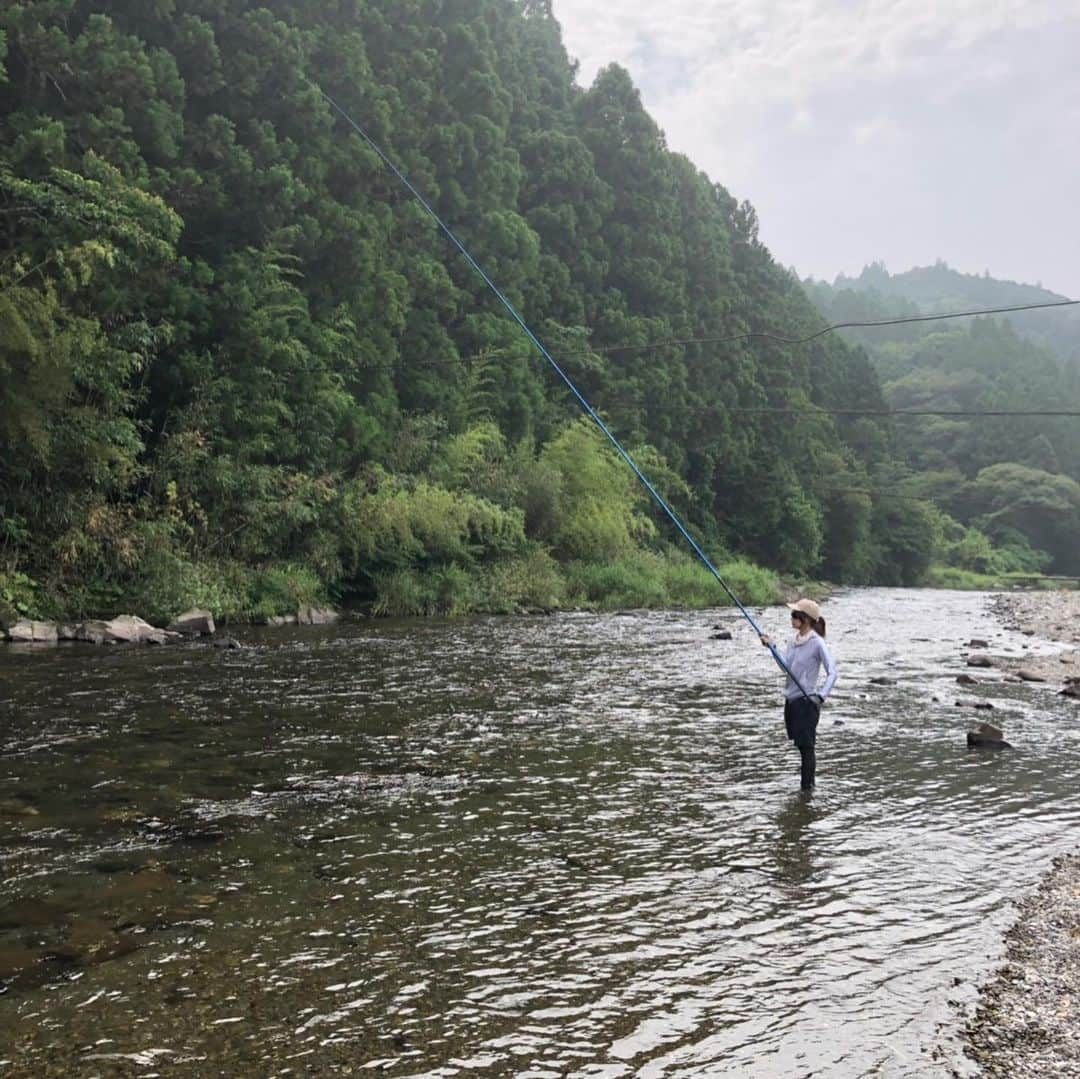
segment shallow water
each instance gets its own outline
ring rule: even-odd
[[[1080,739],[1075,706],[1046,687],[1000,682],[957,687],[967,640],[984,637],[998,654],[1054,649],[1000,628],[979,594],[860,589],[835,596],[825,609],[842,676],[818,733],[819,785],[810,797],[798,793],[798,755],[782,735],[778,672],[743,620],[727,611],[422,622],[362,622],[321,629],[247,632],[245,650],[0,650],[0,1075],[688,1077],[715,1076],[926,1076],[967,1067],[954,1044],[979,980],[994,967],[1015,902],[1058,854],[1075,847]],[[988,716],[1004,727],[1014,750],[995,754],[966,750],[967,723]],[[768,631],[787,633],[786,611],[759,615]],[[980,697],[994,702],[992,714],[954,706]],[[709,639],[718,620],[735,632],[730,642]]]

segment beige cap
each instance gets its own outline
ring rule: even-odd
[[[805,614],[815,622],[819,620],[821,616],[821,609],[817,603],[807,598],[801,598],[795,603],[790,603],[786,605],[793,611],[799,611]]]

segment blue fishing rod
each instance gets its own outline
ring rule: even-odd
[[[570,391],[584,411],[594,422],[688,544],[709,572],[721,586],[760,638],[765,635],[750,613],[724,579],[677,515],[655,488],[617,438],[514,307],[454,233],[396,164],[339,103],[317,84],[311,84],[361,138],[418,202],[490,289],[530,341]],[[810,699],[810,695],[785,662],[775,645],[770,641],[767,646],[779,666],[792,680],[805,698]]]

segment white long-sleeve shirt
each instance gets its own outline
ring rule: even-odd
[[[823,638],[813,631],[803,638],[795,637],[788,644],[784,660],[787,667],[809,695],[817,693],[824,699],[829,695],[837,678],[836,664]],[[802,697],[802,692],[794,679],[789,676],[783,692],[786,699],[793,700]],[[822,666],[826,673],[825,682],[819,687],[817,686]]]

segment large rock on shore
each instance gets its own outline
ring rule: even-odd
[[[62,624],[24,619],[8,626],[5,633],[0,633],[0,639],[6,638],[14,643],[55,644],[59,641],[81,641],[99,645],[120,643],[141,644],[165,644],[180,638],[180,633],[158,628],[133,615],[122,615],[110,620],[94,620],[73,624]]]
[[[34,620],[22,619],[9,626],[7,630],[7,636],[12,642],[23,643],[42,643],[55,644],[58,640],[58,634],[57,627],[52,623]]]
[[[179,638],[180,634],[172,631],[157,628],[134,615],[122,615],[107,621],[88,621],[82,624],[78,639],[96,644],[128,643],[133,644],[164,644]]]
[[[340,613],[330,608],[319,608],[309,605],[301,605],[295,615],[291,614],[276,616],[268,616],[265,621],[266,626],[279,627],[291,625],[325,625],[334,623],[340,619]]]
[[[340,617],[337,611],[327,608],[317,608],[303,604],[297,611],[297,622],[302,625],[324,625],[336,622]]]
[[[135,615],[121,615],[109,620],[89,620],[85,622],[58,625],[48,622],[20,619],[6,626],[0,625],[0,639],[29,643],[55,643],[59,640],[88,642],[96,645],[111,644],[165,644],[186,637],[215,635],[216,627],[212,613],[206,610],[192,609],[173,620],[167,629],[157,628]],[[303,605],[295,615],[267,619],[267,625],[299,624],[304,625],[327,625],[335,622],[341,617],[336,610]],[[229,642],[224,647],[237,647],[236,642]]]

